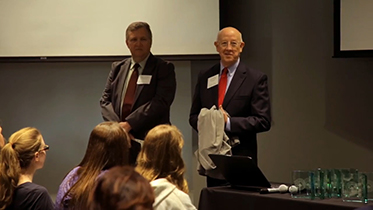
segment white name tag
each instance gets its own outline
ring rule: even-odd
[[[208,77],[207,89],[208,89],[217,85],[218,85],[219,74],[217,74],[213,76],[209,78]]]
[[[145,84],[150,84],[150,83],[152,76],[153,75],[139,75],[137,82],[138,85]]]

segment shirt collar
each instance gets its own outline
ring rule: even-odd
[[[238,60],[232,65],[226,68],[228,68],[228,74],[233,74],[236,70],[240,62],[240,58],[238,58]],[[221,74],[223,69],[225,68],[220,61],[220,74]]]
[[[147,57],[142,61],[138,63],[140,67],[141,70],[144,69],[145,66],[148,59],[150,55],[150,52]],[[130,69],[133,69],[135,64],[137,63],[133,60],[132,56],[131,58],[131,62]]]

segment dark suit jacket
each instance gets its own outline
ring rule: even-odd
[[[224,99],[222,106],[230,116],[231,132],[226,132],[229,137],[239,137],[241,144],[232,149],[233,155],[242,155],[251,156],[257,164],[257,142],[256,134],[270,129],[271,122],[270,103],[267,82],[267,76],[262,72],[246,67],[241,61],[233,77]],[[211,68],[200,72],[198,78],[193,98],[192,105],[190,112],[189,123],[197,132],[197,126],[198,116],[202,108],[210,108],[214,105],[218,108],[218,85],[207,89],[208,78],[220,73],[220,63]]]
[[[170,124],[170,107],[174,99],[176,88],[176,80],[175,76],[174,65],[150,54],[141,75],[150,75],[152,76],[150,84],[137,85],[135,101],[131,110],[131,114],[124,119],[131,125],[132,129],[131,134],[138,139],[144,139],[148,131],[157,125],[162,124]],[[130,66],[131,60],[130,58],[124,60],[112,63],[112,69],[108,77],[107,82],[100,101],[102,115],[105,121],[123,121],[120,116],[121,110],[121,102],[124,98],[123,91],[124,83]]]

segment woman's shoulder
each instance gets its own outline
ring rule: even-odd
[[[58,190],[57,197],[59,197],[64,196],[64,195],[78,179],[78,170],[80,167],[78,166],[74,168],[64,177],[64,178],[60,185]]]
[[[78,167],[73,168],[64,178],[61,184],[66,184],[68,182],[75,182],[77,180],[78,176],[78,171],[80,167],[81,166],[76,166]]]
[[[14,195],[13,206],[16,209],[53,209],[53,203],[46,188],[40,185],[34,183],[28,182],[22,184],[17,187]]]
[[[192,203],[190,198],[188,194],[180,190],[174,185],[167,180],[165,179],[158,179],[153,181],[152,180],[151,184],[154,190],[156,197],[154,204],[155,209],[166,209],[170,208],[187,209],[192,209],[192,210],[196,209],[194,205]]]
[[[61,183],[58,190],[55,202],[55,206],[58,207],[60,206],[61,202],[63,202],[63,200],[67,200],[71,199],[68,197],[64,197],[65,195],[71,187],[75,184],[79,177],[78,176],[78,171],[80,167],[78,166],[74,168],[65,176],[65,177]]]
[[[186,204],[191,203],[191,200],[189,195],[181,190],[177,188],[172,192],[177,196],[175,197],[178,197],[182,203]]]
[[[73,168],[66,176],[67,177],[76,176],[74,175],[78,174],[78,170],[80,169],[80,166],[77,166]]]
[[[25,182],[27,183],[24,183],[18,186],[16,189],[17,192],[27,192],[38,193],[36,192],[43,193],[48,193],[47,189],[43,186],[30,182]]]

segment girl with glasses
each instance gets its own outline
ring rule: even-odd
[[[46,157],[46,151],[50,148],[45,143],[41,134],[36,128],[28,127],[20,130],[11,135],[7,144],[1,149],[0,162],[0,209],[43,209],[48,210],[54,208],[53,203],[49,195],[47,189],[32,182],[36,170],[43,168]]]

